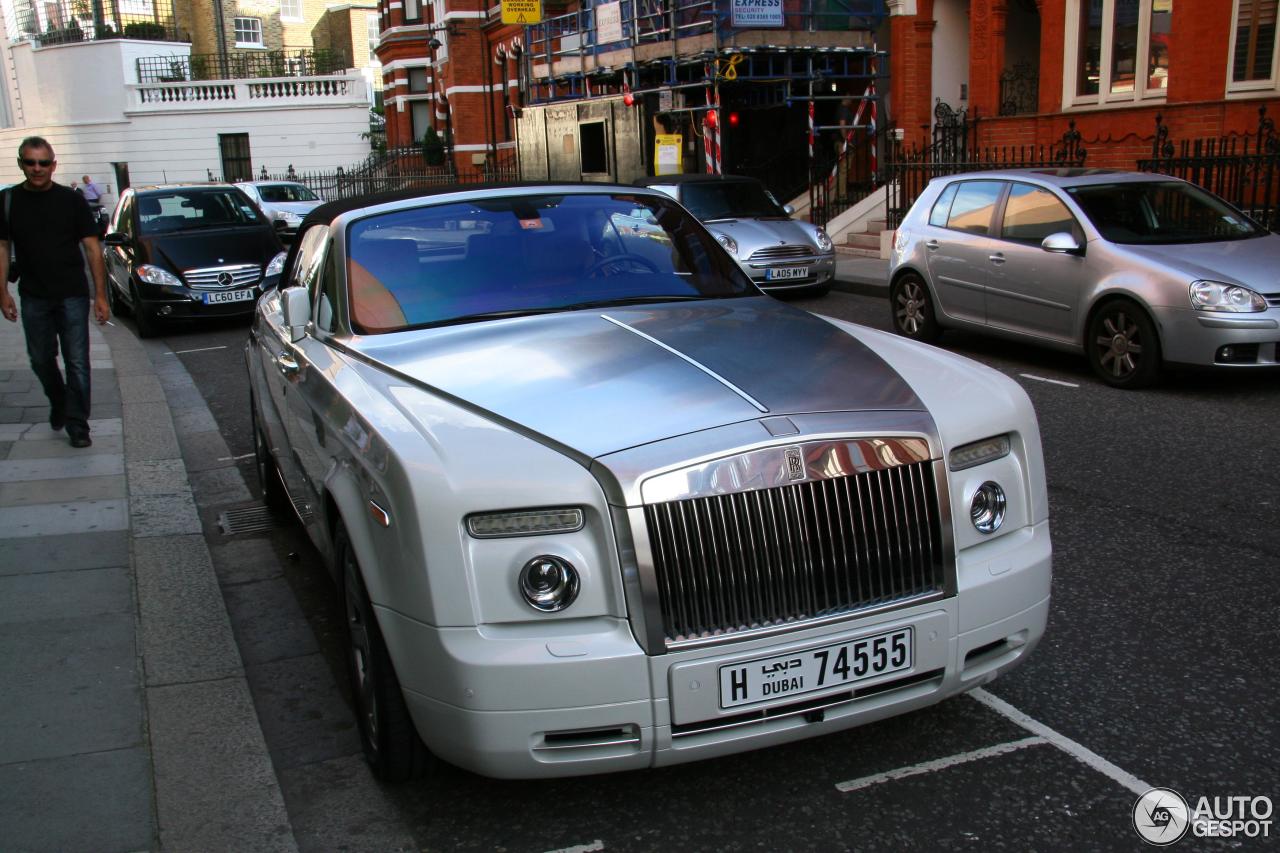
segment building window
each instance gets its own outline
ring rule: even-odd
[[[410,105],[411,124],[414,142],[421,142],[425,136],[427,131],[431,126],[432,103],[428,101],[412,101]]]
[[[380,41],[381,25],[380,16],[376,14],[366,14],[366,20],[369,49],[371,56],[376,50]]]
[[[234,22],[235,47],[263,47],[261,22],[259,18],[241,17],[235,17]]]
[[[421,0],[404,0],[404,16],[406,23],[414,23],[421,22],[422,18],[422,9]]]
[[[407,68],[407,79],[408,89],[410,93],[426,93],[430,91],[430,80],[427,68]]]
[[[302,0],[280,0],[280,15],[282,20],[303,20]]]
[[[1270,87],[1273,83],[1276,64],[1276,36],[1277,0],[1237,0],[1234,21],[1231,82],[1233,88],[1244,89]]]
[[[228,182],[249,181],[253,179],[249,140],[249,136],[246,132],[238,134],[218,134],[219,146],[223,175],[223,180]]]
[[[1167,90],[1169,74],[1169,38],[1173,0],[1070,0],[1067,13],[1077,26],[1068,28],[1068,38],[1075,42],[1066,54],[1074,66],[1067,75],[1068,80],[1074,81],[1074,91],[1070,91],[1069,102],[1079,104],[1132,101],[1140,98],[1163,97]]]

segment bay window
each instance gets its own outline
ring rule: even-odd
[[[1169,74],[1169,38],[1173,0],[1068,0],[1068,16],[1076,25],[1067,27],[1068,47],[1067,103],[1076,105],[1134,101],[1138,99],[1163,97],[1167,90]]]
[[[1230,87],[1234,90],[1245,90],[1274,87],[1275,82],[1276,54],[1276,24],[1278,0],[1236,0],[1232,34]]]

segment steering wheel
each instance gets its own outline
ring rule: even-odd
[[[644,272],[655,274],[659,273],[659,268],[651,261],[639,255],[627,253],[603,257],[594,263],[586,270],[585,275],[591,278],[612,268],[617,272],[625,271],[628,264],[633,264],[638,267]]]

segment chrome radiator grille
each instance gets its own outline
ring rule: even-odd
[[[816,253],[812,247],[803,245],[782,245],[780,246],[771,246],[760,249],[752,253],[748,260],[752,262],[779,260],[810,257]]]
[[[185,270],[183,277],[190,288],[208,289],[241,288],[255,283],[261,278],[262,268],[257,265],[237,265],[222,267]],[[219,280],[224,273],[227,277]]]
[[[877,470],[785,486],[648,505],[645,514],[667,642],[678,642],[833,616],[943,592],[945,585],[942,527],[932,462],[920,461]]]

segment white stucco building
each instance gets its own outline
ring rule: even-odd
[[[58,181],[67,185],[87,174],[108,191],[108,204],[113,203],[122,185],[242,178],[262,172],[282,173],[291,166],[298,172],[346,167],[368,156],[369,103],[367,81],[355,68],[339,74],[194,81],[187,79],[161,81],[139,70],[161,57],[176,68],[188,67],[190,48],[187,43],[111,38],[41,46],[35,39],[10,41],[6,35],[2,48],[4,85],[0,89],[0,148],[13,154],[0,159],[0,185],[22,180],[15,156],[22,138],[36,134],[49,140],[58,155]],[[15,32],[12,6],[5,4],[5,33]]]

